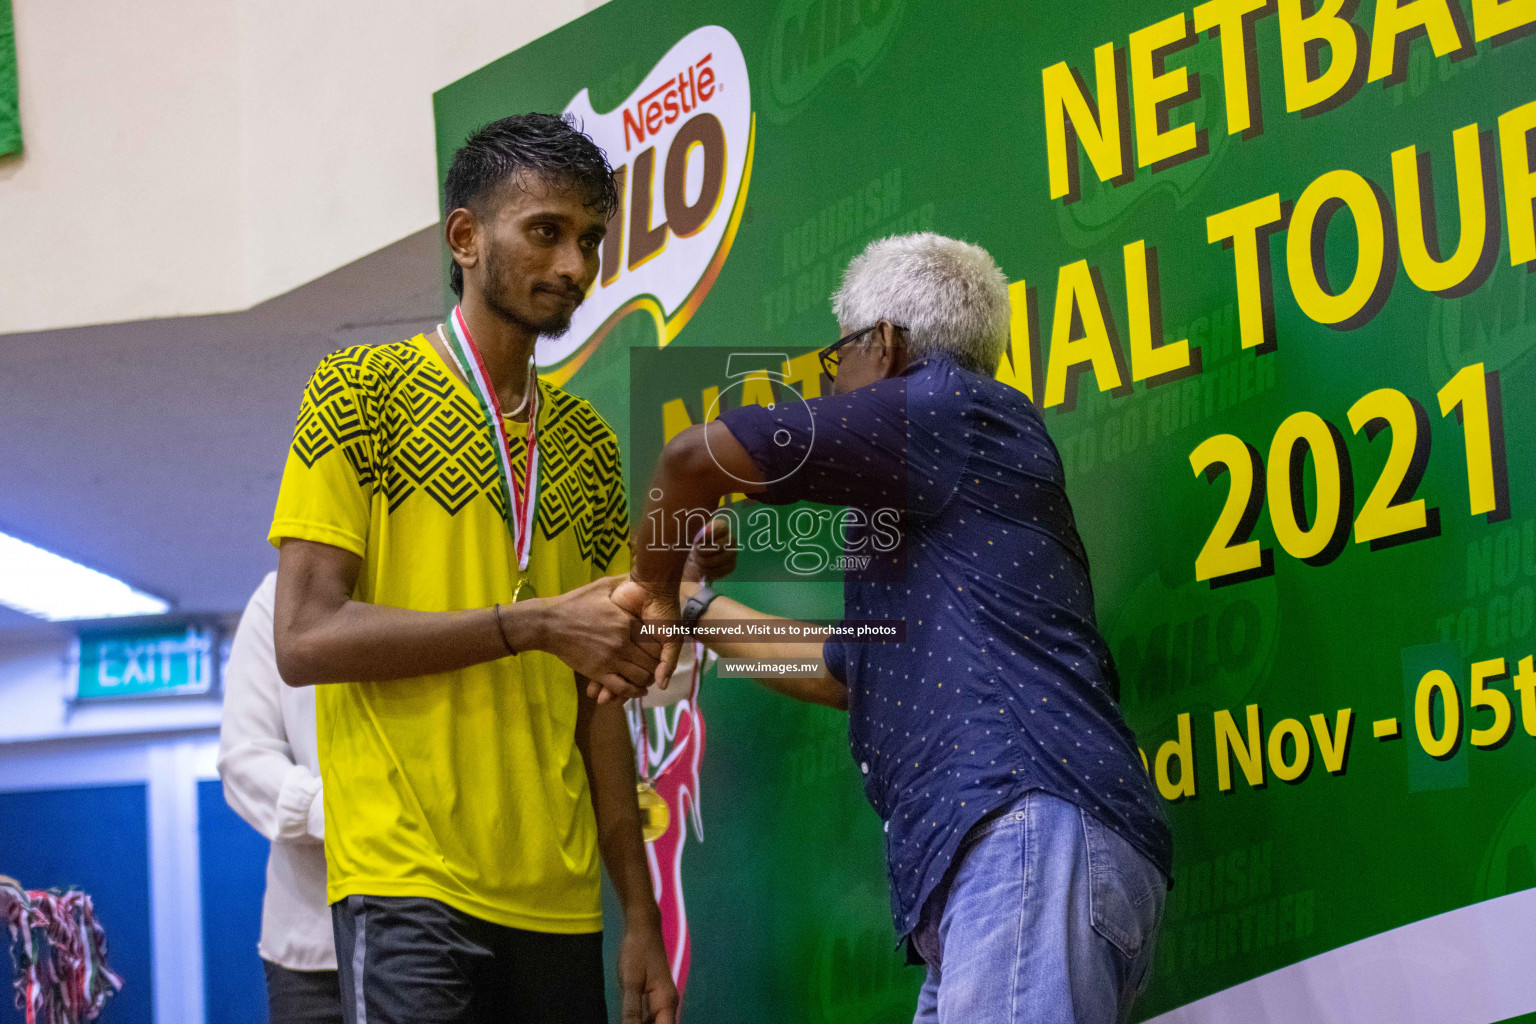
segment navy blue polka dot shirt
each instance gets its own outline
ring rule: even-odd
[[[944,875],[963,837],[980,819],[1030,790],[1042,790],[1073,803],[1114,829],[1168,874],[1172,843],[1163,810],[1118,707],[1118,681],[1110,653],[1097,628],[1087,557],[1074,523],[1060,458],[1037,409],[1018,390],[962,368],[947,356],[928,356],[899,375],[842,395],[726,411],[720,417],[772,485],[754,496],[772,505],[808,501],[867,509],[900,509],[900,543],[845,579],[845,619],[905,619],[905,643],[827,642],[823,653],[829,669],[850,691],[850,750],[864,777],[866,794],[884,822],[894,924],[902,937],[914,930],[925,899]],[[846,551],[874,552],[868,534],[850,526],[843,537]]]

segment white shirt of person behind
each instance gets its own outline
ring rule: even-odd
[[[318,761],[313,687],[287,687],[277,670],[273,638],[273,609],[277,574],[269,573],[252,596],[237,628],[224,678],[224,699],[218,766],[227,803],[270,842],[258,954],[266,961],[298,972],[337,969],[330,910],[327,904],[322,787]]]

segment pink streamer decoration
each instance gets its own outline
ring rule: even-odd
[[[123,981],[107,964],[106,934],[96,918],[90,896],[79,890],[25,890],[0,884],[0,907],[10,934],[15,971],[15,1003],[28,1024],[78,1024],[96,1019],[109,997],[121,989]]]
[[[705,654],[702,643],[697,645],[690,697],[669,708],[640,710],[643,725],[635,739],[638,765],[642,779],[647,777],[669,808],[671,824],[664,834],[645,846],[653,888],[661,914],[663,937],[673,978],[681,998],[684,992],[691,962],[691,940],[687,919],[681,861],[690,822],[696,841],[702,841],[702,820],[699,801],[700,769],[705,742],[705,720],[699,705],[699,685]]]

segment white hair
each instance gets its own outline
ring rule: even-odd
[[[848,265],[839,288],[832,298],[833,310],[843,331],[851,332],[885,320],[905,328],[910,355],[913,361],[938,352],[949,354],[963,367],[988,376],[995,374],[1009,337],[1010,315],[1007,279],[988,252],[975,245],[930,232],[887,237],[873,242]]]

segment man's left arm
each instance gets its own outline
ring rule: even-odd
[[[585,765],[597,820],[600,854],[623,908],[624,928],[619,965],[624,1024],[675,1024],[679,998],[671,975],[642,838],[633,751],[623,703],[598,704],[582,694],[587,680],[577,677],[579,705],[576,740]]]

